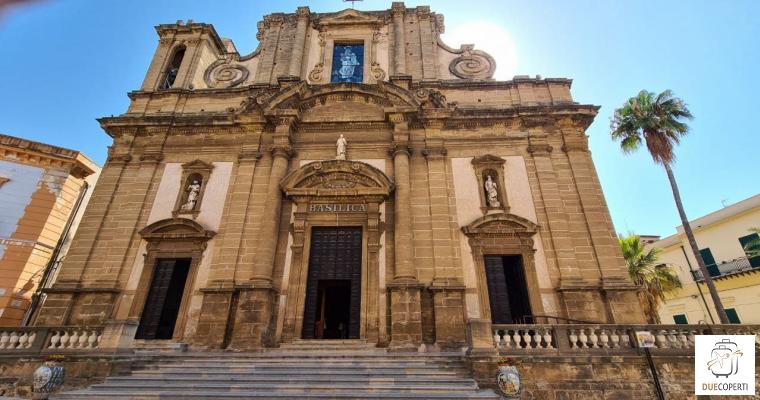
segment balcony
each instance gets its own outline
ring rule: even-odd
[[[760,257],[749,258],[743,257],[717,264],[708,264],[706,267],[711,277],[718,278],[728,276],[755,269],[760,269]],[[699,282],[704,280],[702,273],[698,270],[691,270],[695,282]]]

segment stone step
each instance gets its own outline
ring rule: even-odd
[[[264,382],[268,383],[283,382],[287,383],[298,382],[303,382],[303,376],[263,375],[254,374],[248,375],[230,375],[208,376],[174,374],[148,375],[136,374],[134,375],[109,378],[108,382],[138,382],[149,385],[165,382],[206,382],[225,383],[248,382]],[[450,385],[472,385],[472,380],[467,378],[447,376],[382,376],[366,375],[350,375],[338,377],[334,375],[314,376],[309,376],[309,382],[343,382],[360,383],[369,385],[377,383],[430,384],[437,385],[441,384]]]
[[[158,386],[154,386],[145,382],[110,381],[94,385],[89,389],[96,392],[103,390],[110,391],[117,390],[128,391],[132,393],[150,393],[177,390],[193,391],[198,390],[213,390],[223,392],[229,392],[263,390],[275,390],[285,392],[315,390],[329,390],[335,393],[354,393],[358,390],[374,392],[391,392],[395,393],[418,392],[440,393],[455,390],[476,390],[477,386],[472,381],[468,384],[450,385],[415,384],[397,383],[372,383],[358,389],[356,384],[351,382],[345,383],[339,382],[319,383],[315,382],[303,383],[246,383],[212,382],[165,382]]]
[[[341,368],[320,368],[316,366],[300,366],[296,365],[286,366],[273,366],[259,367],[233,368],[222,366],[210,367],[186,367],[180,366],[168,367],[159,365],[149,369],[160,373],[175,372],[182,371],[196,373],[209,373],[212,371],[219,371],[222,373],[236,373],[240,374],[253,373],[279,373],[299,375],[300,376],[323,373],[338,374],[344,373],[349,374],[361,373],[378,374],[429,374],[436,375],[443,374],[447,372],[451,375],[459,375],[467,372],[462,368],[443,369],[429,368],[405,368],[394,366],[371,368],[361,368],[348,366]]]
[[[418,368],[430,367],[433,368],[445,368],[448,366],[458,366],[461,364],[455,363],[429,362],[421,360],[416,361],[394,362],[390,360],[380,360],[373,362],[349,360],[334,360],[316,361],[308,360],[300,361],[296,359],[289,359],[287,360],[250,360],[246,361],[214,362],[204,361],[200,362],[178,361],[172,361],[161,363],[162,366],[172,366],[181,365],[187,367],[193,367],[200,368],[220,366],[232,368],[245,368],[287,366],[299,366],[315,368],[334,367],[338,368],[342,367],[351,368],[381,368],[385,367]]]
[[[140,370],[133,373],[141,375],[182,374],[196,376],[207,376],[236,374],[241,375],[272,375],[289,374],[301,377],[306,376],[326,375],[331,376],[349,376],[353,375],[362,376],[411,376],[448,377],[467,376],[467,371],[463,369],[453,370],[419,369],[399,369],[401,368],[355,370],[355,369],[336,370],[320,369],[306,371],[296,368],[291,369],[279,368],[275,368],[251,370],[247,369],[239,370],[232,370],[221,368],[212,370],[202,369],[196,369],[190,370],[186,368],[159,368],[148,370]]]
[[[197,391],[190,392],[180,391],[164,391],[160,393],[137,395],[115,391],[103,391],[99,392],[79,391],[59,394],[53,399],[70,400],[88,399],[95,400],[127,399],[136,400],[150,400],[159,399],[164,400],[168,399],[173,400],[191,399],[204,400],[229,399],[252,399],[270,400],[333,399],[379,400],[384,399],[493,399],[502,399],[491,390],[483,390],[476,392],[467,392],[453,391],[446,393],[376,393],[357,390],[353,393],[334,393],[330,391],[316,391],[285,393],[277,391],[221,392],[213,391],[209,392]]]
[[[86,389],[61,394],[55,398],[70,399],[246,399],[373,399],[499,399],[493,392],[480,390],[465,366],[461,353],[439,354],[419,354],[414,353],[394,354],[375,350],[336,353],[277,349],[275,353],[267,351],[260,353],[203,353],[163,354],[145,357],[141,367],[133,369],[132,375],[107,378],[105,382]]]

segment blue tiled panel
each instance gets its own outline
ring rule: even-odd
[[[333,52],[332,70],[331,77],[331,82],[356,82],[361,83],[363,80],[363,70],[364,52],[363,45],[359,44],[335,44]]]

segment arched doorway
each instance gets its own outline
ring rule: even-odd
[[[295,210],[291,227],[292,243],[284,312],[281,318],[283,343],[299,339],[334,338],[362,338],[372,342],[384,335],[385,323],[381,317],[380,290],[380,239],[385,225],[382,217],[385,201],[393,191],[393,184],[381,171],[366,163],[355,161],[331,160],[308,163],[287,175],[281,183],[282,190],[294,204]]]

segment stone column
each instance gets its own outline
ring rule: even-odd
[[[274,142],[271,149],[273,160],[266,194],[267,200],[261,219],[252,276],[248,283],[239,287],[238,307],[236,311],[235,324],[232,334],[230,348],[242,350],[257,348],[269,344],[270,323],[273,312],[276,291],[272,284],[272,275],[276,250],[282,199],[279,184],[287,172],[289,160],[292,153],[290,145],[290,133],[295,122],[295,117],[285,117],[279,119],[274,136]]]
[[[394,42],[394,75],[402,75],[406,73],[405,45],[404,22],[405,6],[403,2],[393,2],[391,10],[393,22]]]
[[[402,114],[395,114],[388,117],[394,125],[394,145],[391,150],[394,163],[395,195],[394,204],[394,280],[387,285],[391,298],[391,336],[390,349],[395,350],[412,350],[417,348],[422,342],[421,295],[421,286],[418,281],[413,264],[413,246],[410,193],[410,182],[409,163],[410,151],[408,145],[409,132],[407,123]]]
[[[300,77],[303,57],[305,38],[309,20],[310,11],[308,7],[298,7],[296,12],[297,16],[297,21],[295,38],[293,44],[289,66],[288,74],[291,76],[295,76]]]

